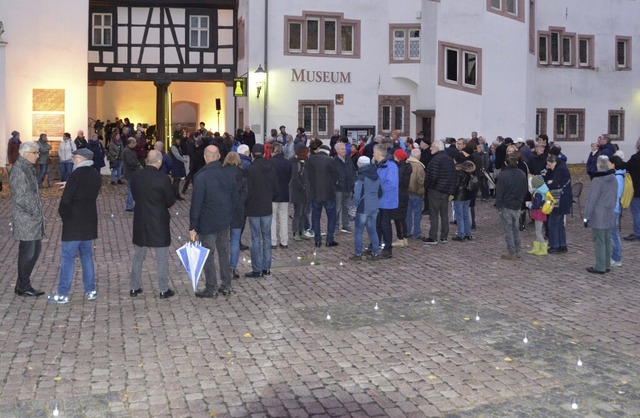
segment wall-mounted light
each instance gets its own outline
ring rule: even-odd
[[[255,83],[257,91],[257,98],[261,97],[260,96],[261,91],[264,87],[267,73],[266,72],[262,67],[260,64],[258,68],[254,73],[256,79]]]

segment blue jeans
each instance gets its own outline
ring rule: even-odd
[[[129,179],[127,182],[127,191],[125,209],[130,211],[133,210],[135,202],[134,201],[131,190],[131,184]]]
[[[38,186],[41,187],[43,186],[43,180],[45,175],[48,174],[48,164],[39,164],[40,172],[39,171],[38,182]]]
[[[622,257],[621,241],[620,238],[619,230],[620,214],[616,213],[614,215],[614,224],[611,233],[612,242],[611,246],[612,250],[611,255],[611,260],[618,262],[620,262]]]
[[[631,202],[630,207],[630,211],[632,216],[633,226],[633,233],[636,237],[640,237],[640,197],[634,197]]]
[[[60,170],[61,180],[62,182],[66,182],[72,172],[73,168],[73,162],[71,161],[66,161],[64,162],[60,162]]]
[[[82,241],[62,241],[60,256],[61,256],[59,280],[57,294],[63,296],[68,296],[71,286],[74,274],[75,262],[76,255],[79,254],[82,269],[82,273],[84,292],[88,293],[96,290],[93,255],[92,250],[93,240],[84,240]]]
[[[241,236],[242,228],[231,228],[230,231],[230,268],[237,269],[238,262],[239,258],[240,248],[240,240]]]
[[[549,248],[567,247],[566,238],[566,231],[564,223],[564,214],[555,214],[554,211],[549,215],[548,220],[548,232]]]
[[[423,199],[420,195],[409,194],[409,201],[406,220],[407,233],[415,237],[421,236],[421,227],[422,209]]]
[[[455,213],[455,217],[458,230],[457,236],[460,238],[471,236],[471,223],[469,207],[471,200],[463,201],[454,200],[453,203]]]
[[[326,242],[329,243],[334,242],[334,236],[336,225],[336,220],[337,216],[336,211],[336,201],[325,201],[311,200],[312,218],[312,225],[315,236],[314,238],[316,243],[321,243],[321,235],[320,220],[323,206],[324,207],[327,215],[327,229]]]
[[[270,270],[271,266],[271,227],[272,215],[259,217],[248,217],[251,234],[251,263],[253,272],[260,272],[264,270]]]
[[[123,161],[121,160],[117,160],[116,163],[116,167],[112,168],[111,169],[111,182],[122,179],[123,167]]]
[[[376,224],[378,213],[377,209],[376,211],[368,215],[360,213],[356,214],[355,219],[355,231],[354,235],[355,247],[355,255],[361,255],[363,250],[363,235],[365,226],[371,243],[371,250],[374,255],[378,255],[380,252],[378,234],[377,236]]]
[[[505,240],[509,254],[514,255],[519,255],[521,247],[521,238],[519,228],[519,220],[521,211],[503,208],[499,211],[504,232]]]

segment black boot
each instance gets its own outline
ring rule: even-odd
[[[181,180],[178,176],[177,178],[173,178],[173,181],[172,186],[174,194],[176,198],[176,200],[184,200],[180,195],[180,182]]]
[[[470,209],[471,217],[471,221],[472,221],[471,225],[471,229],[474,230],[476,229],[475,212],[475,207],[471,207]]]
[[[525,229],[526,211],[524,210],[522,210],[520,215],[519,222],[519,229],[520,231],[524,231]]]

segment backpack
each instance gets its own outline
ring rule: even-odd
[[[551,192],[547,191],[544,197],[544,202],[541,208],[542,213],[546,215],[549,215],[552,211],[555,206],[556,206],[556,201]]]
[[[471,174],[469,178],[469,181],[467,185],[467,191],[474,193],[476,193],[479,188],[480,184],[479,183],[478,177],[472,174]]]
[[[630,174],[626,173],[624,176],[624,187],[622,195],[620,201],[621,207],[624,209],[629,208],[629,207],[634,196],[634,191],[632,179]]]

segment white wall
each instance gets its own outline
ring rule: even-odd
[[[20,130],[22,140],[37,139],[32,134],[32,89],[65,89],[65,131],[86,130],[88,122],[87,113],[87,68],[88,0],[62,0],[54,2],[43,2],[38,0],[0,1],[0,16],[6,29],[2,39],[8,43],[4,48],[6,63],[3,71],[0,67],[0,78],[4,78],[6,83],[6,105],[0,106],[0,120],[4,120],[3,130],[0,134],[3,139],[8,138],[13,130]],[[6,148],[0,155],[3,161],[6,157]]]

